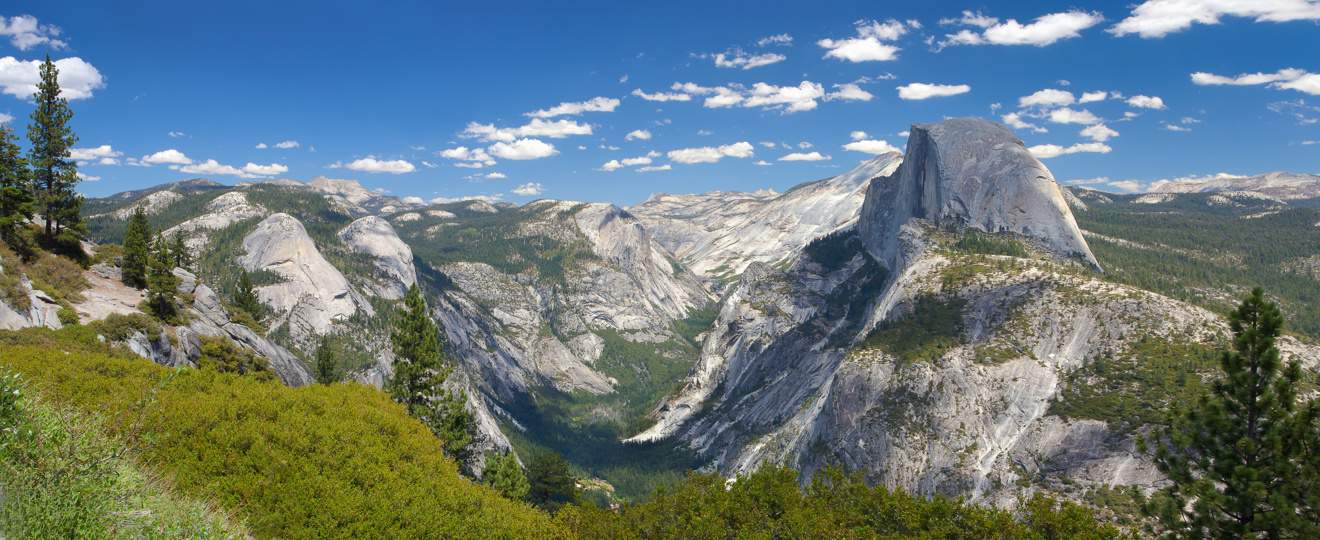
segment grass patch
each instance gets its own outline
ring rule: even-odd
[[[968,253],[987,255],[1000,255],[1024,258],[1030,254],[1021,241],[1001,234],[993,234],[969,228],[961,233],[959,240],[952,245],[954,249]]]

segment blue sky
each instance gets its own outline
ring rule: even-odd
[[[759,2],[575,3],[571,8],[540,2],[403,3],[331,2],[87,2],[18,0],[0,8],[0,111],[22,132],[32,105],[24,95],[35,69],[31,61],[49,54],[61,63],[73,103],[86,194],[99,195],[200,176],[230,183],[267,178],[350,178],[394,194],[439,197],[490,196],[515,203],[545,197],[634,204],[654,192],[779,189],[845,171],[887,145],[903,148],[907,126],[953,116],[979,116],[1010,123],[1061,180],[1117,191],[1138,189],[1158,179],[1222,173],[1249,174],[1278,170],[1320,172],[1320,0],[1154,0],[1125,2]]]

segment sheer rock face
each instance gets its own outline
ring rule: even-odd
[[[1053,176],[1006,127],[979,119],[953,119],[935,124],[913,125],[903,163],[894,175],[871,183],[858,222],[859,231],[871,254],[890,268],[898,268],[898,230],[912,219],[925,219],[941,227],[969,227],[988,232],[1011,232],[1039,242],[1046,248],[1061,257],[1078,257],[1094,267],[1100,267],[1084,239]]]
[[[711,280],[730,279],[742,273],[754,261],[777,266],[792,258],[807,243],[853,222],[862,203],[868,186],[872,179],[892,174],[903,158],[899,153],[887,153],[867,160],[849,172],[830,178],[800,185],[782,194],[767,190],[748,193],[721,192],[687,195],[656,194],[643,203],[629,208],[629,212],[638,217],[659,242],[698,275]]]
[[[400,299],[417,280],[413,262],[413,254],[411,248],[399,238],[393,227],[384,219],[374,216],[367,216],[354,221],[338,233],[340,240],[352,250],[373,257],[377,275],[376,294],[388,299]]]
[[[310,344],[319,336],[327,333],[335,321],[350,317],[358,311],[359,302],[344,275],[322,256],[300,221],[285,213],[278,213],[265,218],[243,241],[244,254],[237,262],[250,271],[270,271],[281,277],[284,282],[258,287],[257,292],[261,301],[283,316],[295,341],[301,344]],[[314,350],[314,345],[307,350]]]

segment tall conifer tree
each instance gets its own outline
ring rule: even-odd
[[[33,172],[38,207],[44,216],[46,237],[51,237],[65,227],[77,227],[81,225],[81,196],[77,194],[75,188],[78,181],[76,162],[71,159],[70,149],[78,140],[68,124],[73,115],[66,98],[60,97],[61,91],[58,80],[58,69],[48,55],[39,69],[40,80],[33,98],[35,103],[27,133],[30,142],[29,159]]]
[[[444,383],[452,371],[444,356],[440,330],[428,314],[426,304],[418,286],[412,285],[404,299],[404,310],[396,324],[392,336],[395,357],[394,375],[389,384],[389,389],[393,398],[430,427],[444,443],[446,452],[452,457],[466,462],[474,439],[472,415],[465,408],[465,398],[461,392],[452,392],[444,388]]]
[[[150,245],[151,234],[149,222],[143,208],[139,206],[130,217],[124,236],[123,251],[121,266],[121,280],[124,284],[140,289],[147,287],[147,271],[150,255]]]
[[[0,239],[23,258],[31,258],[33,251],[28,237],[24,232],[27,222],[33,215],[33,203],[31,193],[31,178],[27,163],[17,143],[17,137],[7,124],[0,124]]]

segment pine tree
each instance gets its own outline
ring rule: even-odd
[[[186,270],[191,268],[193,261],[192,255],[188,250],[182,233],[176,233],[171,244],[171,253],[173,257],[175,266]]]
[[[147,301],[150,311],[158,318],[165,321],[174,321],[178,314],[175,298],[179,279],[172,273],[173,266],[169,259],[168,246],[163,235],[157,234],[149,260],[147,276],[148,290],[148,297]]]
[[[540,508],[553,512],[563,505],[576,501],[578,494],[575,481],[564,458],[557,453],[546,451],[534,455],[528,465],[526,474],[529,485],[527,500]]]
[[[39,70],[40,81],[33,97],[35,104],[27,134],[30,142],[29,160],[33,170],[38,205],[44,217],[46,237],[52,237],[62,228],[80,225],[81,196],[77,195],[75,187],[78,182],[76,163],[71,158],[70,149],[78,141],[68,124],[74,114],[65,98],[60,97],[61,91],[58,80],[58,70],[48,55]]]
[[[239,278],[232,302],[235,307],[248,313],[253,319],[260,320],[264,311],[263,306],[255,292],[254,286],[250,276],[246,269],[240,268]]]
[[[316,380],[322,384],[331,384],[339,380],[335,358],[336,354],[335,348],[330,336],[324,336],[316,351],[315,356]]]
[[[1156,465],[1172,482],[1165,498],[1159,498],[1146,510],[1168,530],[1170,537],[1203,538],[1303,538],[1320,536],[1320,528],[1302,516],[1315,515],[1302,494],[1315,489],[1315,475],[1307,472],[1308,463],[1314,464],[1316,457],[1307,451],[1308,441],[1315,441],[1320,401],[1298,406],[1297,392],[1302,370],[1295,361],[1283,367],[1275,343],[1284,322],[1277,306],[1265,299],[1262,290],[1257,287],[1230,316],[1234,348],[1221,356],[1222,377],[1215,382],[1211,391],[1188,410],[1175,415],[1156,447]]]
[[[439,328],[429,315],[419,288],[413,284],[404,299],[404,310],[396,324],[392,336],[394,355],[394,375],[389,384],[389,390],[395,401],[405,406],[411,414],[426,423],[444,443],[447,454],[461,461],[467,461],[467,453],[473,441],[473,422],[471,414],[466,410],[466,397],[460,392],[451,392],[443,387],[452,369],[445,361]]]
[[[35,254],[26,231],[26,224],[33,214],[30,171],[17,143],[17,137],[7,124],[0,124],[0,239],[25,260],[29,259]]]
[[[150,224],[142,207],[138,207],[129,219],[124,237],[122,262],[121,263],[121,280],[124,284],[140,289],[147,287],[147,268],[150,257],[150,241],[151,235]]]
[[[529,490],[529,485],[526,475],[515,454],[511,451],[487,454],[486,465],[482,475],[482,482],[496,490],[509,499],[520,500],[526,496]]]

